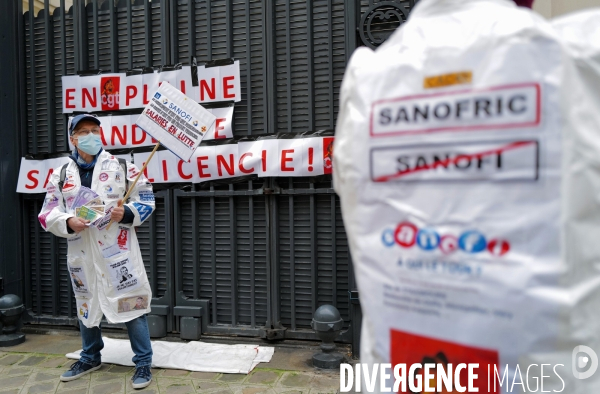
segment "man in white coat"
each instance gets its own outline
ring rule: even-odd
[[[142,174],[127,202],[120,203],[139,171],[135,165],[119,159],[102,149],[99,119],[88,114],[74,116],[69,128],[71,142],[75,147],[68,164],[54,170],[47,187],[47,195],[38,219],[45,230],[68,240],[67,260],[69,272],[79,277],[78,286],[73,286],[81,328],[82,344],[81,359],[60,377],[62,381],[71,381],[100,368],[103,345],[100,325],[103,314],[110,323],[126,323],[132,348],[135,355],[132,360],[136,366],[136,371],[132,379],[132,386],[137,389],[147,387],[151,381],[152,350],[146,316],[150,311],[151,290],[144,267],[134,227],[140,225],[148,218],[155,208],[152,186]],[[91,205],[104,206],[105,215],[102,219],[90,221],[75,215],[75,209],[80,206],[82,186],[95,192],[98,196],[87,192],[96,199]],[[145,308],[119,308],[119,305],[134,303],[140,297],[149,301]]]

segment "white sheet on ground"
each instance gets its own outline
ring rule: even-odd
[[[153,357],[152,367],[205,372],[236,373],[248,373],[261,362],[269,362],[274,354],[274,348],[255,345],[232,345],[205,343],[196,341],[185,343],[178,343],[162,341],[152,341]],[[108,363],[129,366],[133,366],[132,358],[134,355],[129,340],[114,339],[103,337],[104,348],[101,352],[103,363]],[[66,358],[79,359],[81,350],[66,354]]]

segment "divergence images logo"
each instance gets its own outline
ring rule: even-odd
[[[574,348],[572,355],[572,368],[573,374],[576,378],[581,380],[590,378],[598,369],[598,357],[594,350],[589,347],[581,345]],[[583,370],[589,365],[588,369],[584,372]]]
[[[486,250],[493,255],[498,256],[502,256],[509,252],[510,246],[508,241],[501,239],[493,239],[489,241],[486,239],[485,235],[475,230],[469,230],[462,233],[458,236],[450,234],[440,234],[433,229],[428,228],[420,229],[412,223],[408,222],[402,222],[394,229],[389,228],[384,230],[381,238],[384,245],[388,247],[392,247],[396,244],[404,248],[410,248],[416,245],[424,251],[432,251],[439,249],[445,254],[449,254],[454,252],[459,249],[467,253],[473,254],[482,252]]]

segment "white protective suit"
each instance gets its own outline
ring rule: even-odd
[[[540,16],[507,0],[420,0],[405,23],[376,51],[359,47],[351,57],[342,85],[334,151],[334,188],[340,196],[343,217],[350,244],[363,314],[361,362],[415,365],[429,359],[442,364],[477,364],[475,386],[484,393],[539,392],[591,393],[600,391],[600,372],[596,372],[600,343],[600,104],[598,16],[566,18],[556,24],[560,34]]]
[[[77,316],[86,327],[99,326],[103,313],[109,322],[116,323],[126,322],[150,312],[151,290],[144,267],[134,227],[140,225],[148,218],[155,208],[154,196],[150,182],[142,174],[126,205],[131,210],[135,217],[132,224],[113,223],[108,230],[106,229],[110,213],[106,215],[104,223],[97,228],[91,226],[78,234],[68,234],[66,220],[74,215],[73,210],[68,209],[81,186],[78,166],[72,159],[67,166],[62,193],[59,192],[60,168],[55,169],[48,183],[46,198],[41,212],[38,217],[43,228],[57,236],[67,238],[68,243],[67,262],[77,304]],[[139,171],[135,165],[127,162],[127,174],[123,174],[123,170],[117,158],[108,152],[102,150],[94,167],[91,187],[102,199],[108,212],[127,193],[127,184],[132,184]],[[138,297],[142,297],[145,310],[134,306]],[[111,257],[103,258],[115,252],[117,247],[119,252]]]

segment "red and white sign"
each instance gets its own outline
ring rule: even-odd
[[[183,160],[188,161],[202,140],[205,134],[214,129],[216,118],[199,104],[191,100],[180,91],[168,83],[163,83],[154,94],[150,102],[135,123],[159,141],[172,152]]]
[[[154,145],[157,141],[155,140],[137,125],[135,123],[139,116],[140,115],[117,115],[99,116],[101,132],[101,138],[104,149],[108,150],[113,149],[132,148],[150,146]],[[234,107],[220,108],[208,109],[206,110],[216,117],[215,128],[208,131],[203,140],[222,139],[233,138],[232,122]],[[74,148],[69,139],[69,145],[71,150]]]
[[[203,66],[198,66],[198,86],[192,86],[191,79],[191,68],[187,66],[177,70],[134,75],[128,76],[124,73],[87,76],[62,76],[63,113],[105,111],[115,111],[129,109],[141,108],[148,104],[152,95],[164,81],[169,83],[195,101],[202,103],[225,101],[233,101],[237,102],[241,100],[241,86],[239,61],[235,61],[232,65],[207,68]]]
[[[410,135],[445,131],[450,132],[490,130],[533,127],[540,125],[541,109],[541,89],[538,83],[517,84],[497,86],[484,89],[472,89],[410,95],[396,98],[376,100],[372,105],[370,119],[370,135],[374,137],[383,137],[395,135]]]
[[[145,170],[145,175],[151,183],[193,183],[251,175],[262,177],[286,177],[315,176],[325,174],[330,170],[326,168],[323,161],[317,159],[324,157],[329,151],[328,147],[332,142],[333,137],[310,137],[295,139],[269,139],[211,146],[201,146],[196,149],[189,162],[185,162],[168,151],[158,151]],[[43,160],[28,160],[22,157],[17,193],[44,193],[52,171],[69,162],[70,158],[63,158]],[[150,154],[150,152],[134,154],[134,162],[141,168]],[[118,155],[127,160],[131,159],[129,155]]]

